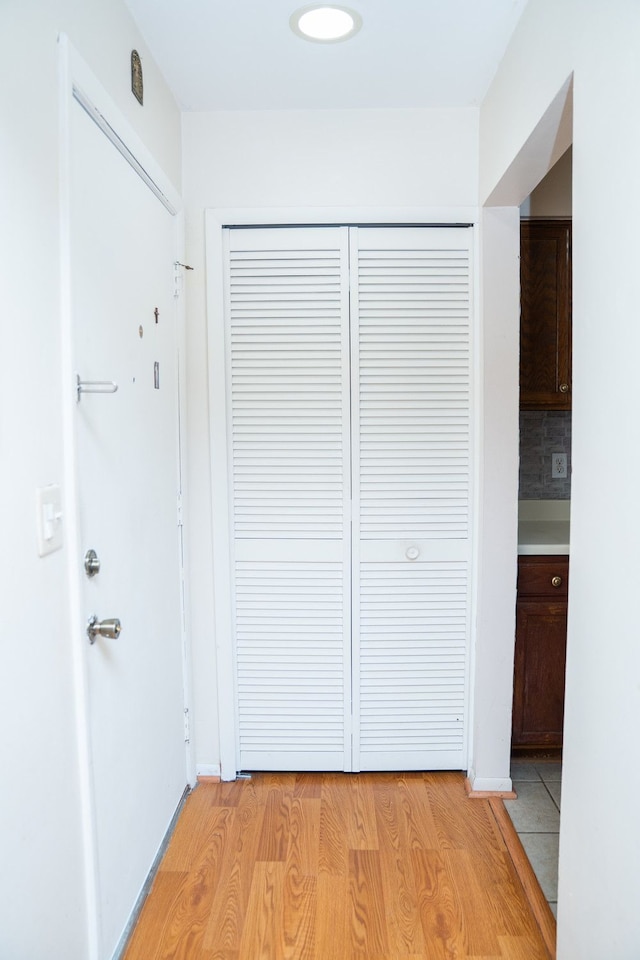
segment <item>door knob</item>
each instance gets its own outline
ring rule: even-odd
[[[94,644],[97,636],[100,636],[111,639],[117,639],[121,631],[121,624],[119,619],[115,618],[98,621],[97,616],[92,614],[87,625],[87,634],[90,644]]]
[[[413,546],[406,549],[406,556],[410,561],[414,561],[420,556],[420,552],[419,547]]]

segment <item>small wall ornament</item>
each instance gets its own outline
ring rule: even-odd
[[[133,94],[141,105],[143,105],[143,76],[141,60],[137,50],[131,50],[131,88]]]

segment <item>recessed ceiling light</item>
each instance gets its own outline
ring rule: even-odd
[[[296,11],[290,18],[290,25],[293,31],[303,38],[314,42],[325,43],[340,42],[350,38],[362,27],[362,19],[356,11],[342,6],[326,5],[304,7]]]

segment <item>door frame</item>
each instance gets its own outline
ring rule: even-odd
[[[99,960],[100,902],[96,827],[94,815],[94,792],[91,777],[92,756],[89,729],[87,642],[83,627],[84,607],[82,600],[82,547],[80,535],[75,414],[77,399],[73,347],[71,228],[71,112],[79,106],[84,109],[175,219],[175,260],[184,261],[184,216],[180,196],[143,142],[64,33],[58,39],[59,94],[60,234],[60,280],[61,368],[64,462],[63,506],[65,523],[68,600],[71,635],[79,783],[87,920],[88,960]],[[177,466],[176,489],[184,510],[186,453],[185,428],[186,392],[185,360],[186,356],[184,299],[180,296],[182,288],[182,267],[175,267],[178,397]],[[189,713],[191,698],[190,663],[191,654],[187,616],[185,531],[181,525],[179,538],[180,602],[181,636],[185,717]],[[195,782],[194,744],[191,737],[186,743],[186,778],[192,786]],[[176,523],[178,519],[178,506],[176,502]]]
[[[471,626],[468,663],[467,762],[473,755],[474,720],[476,591],[481,470],[480,465],[481,390],[479,264],[479,208],[466,207],[374,207],[210,208],[205,211],[205,260],[208,355],[210,467],[211,471],[214,614],[217,667],[220,773],[222,781],[234,780],[238,771],[237,728],[233,639],[231,570],[232,540],[229,519],[230,467],[228,453],[228,395],[226,369],[224,253],[223,229],[229,227],[256,226],[313,226],[342,225],[405,227],[471,225],[473,229],[472,319],[472,357],[471,372],[473,469],[472,474],[472,576],[469,616]]]

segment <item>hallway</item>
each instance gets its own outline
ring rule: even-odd
[[[549,956],[519,882],[488,800],[468,800],[461,773],[382,774],[255,774],[252,779],[220,784],[202,783],[190,795],[125,955],[125,960],[151,960],[168,957],[187,960],[321,960],[417,960],[422,957],[485,960],[547,960]]]

